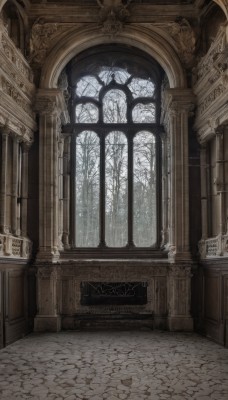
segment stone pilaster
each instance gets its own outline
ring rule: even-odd
[[[59,267],[55,266],[39,266],[37,274],[37,299],[38,311],[34,321],[34,331],[37,332],[48,331],[57,332],[61,330],[60,303],[61,305],[61,271]]]
[[[216,129],[216,182],[215,182],[217,190],[217,194],[218,194],[220,199],[219,204],[220,207],[219,212],[219,220],[220,234],[222,235],[226,233],[226,226],[225,203],[225,164],[224,155],[225,151],[224,146],[224,138],[225,126],[221,126]]]
[[[193,110],[194,106],[195,97],[189,89],[168,89],[165,94],[164,108],[163,113],[163,122],[167,121],[170,139],[170,224],[169,247],[169,258],[171,262],[190,260],[189,243],[189,175],[188,142],[188,123],[189,113]]]
[[[59,218],[58,217],[59,229],[58,233],[59,239],[59,247],[61,251],[63,248],[63,162],[64,142],[64,138],[60,136],[58,144],[58,168],[59,188],[59,208],[58,212]]]
[[[193,331],[193,320],[190,314],[191,302],[191,266],[183,265],[170,265],[169,269],[168,278],[168,286],[167,290],[168,296],[168,326],[170,331]]]
[[[28,155],[30,147],[32,143],[32,142],[23,142],[21,145],[22,151],[22,155],[21,176],[21,234],[23,237],[27,237],[27,223],[28,203],[28,167],[29,169],[28,162]]]
[[[19,137],[15,135],[13,135],[13,159],[12,180],[12,193],[11,214],[11,225],[12,233],[15,235],[20,235],[20,231],[18,213],[18,197],[19,175]]]
[[[10,129],[6,126],[1,129],[2,150],[1,159],[2,166],[1,167],[1,177],[0,198],[1,202],[0,213],[0,225],[1,233],[5,233],[5,234],[9,233],[9,228],[7,225],[6,216],[7,218],[7,211],[6,207],[7,201],[7,191],[6,187],[7,183],[7,174],[8,152],[8,144]]]
[[[40,89],[38,92],[36,102],[36,109],[39,113],[39,189],[39,202],[40,206],[39,211],[39,250],[37,259],[41,261],[57,261],[59,257],[59,222],[58,218],[59,206],[59,193],[58,170],[58,142],[61,129],[61,116],[65,110],[65,102],[61,91],[57,89],[44,90]]]

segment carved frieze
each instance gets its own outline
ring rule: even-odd
[[[226,40],[225,31],[224,27],[221,27],[220,31],[219,31],[217,36],[213,42],[207,54],[203,57],[202,58],[198,64],[195,70],[194,69],[195,85],[202,79],[205,79],[206,75],[211,74],[215,64],[216,58],[225,51],[226,45]],[[219,71],[216,72],[219,73]]]
[[[11,97],[13,101],[27,113],[31,115],[32,112],[31,105],[19,92],[17,88],[8,80],[3,77],[2,76],[1,83],[1,88],[4,93]]]
[[[198,113],[200,116],[205,113],[205,112],[213,103],[216,100],[227,90],[227,87],[223,84],[221,83],[211,91],[203,101],[203,102],[198,105]]]

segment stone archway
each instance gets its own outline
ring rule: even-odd
[[[178,57],[169,43],[160,33],[158,28],[151,31],[146,28],[130,27],[126,27],[125,30],[114,39],[107,35],[102,34],[97,27],[82,29],[72,32],[61,40],[59,42],[52,50],[49,54],[42,69],[40,86],[42,89],[46,88],[57,88],[58,77],[65,66],[74,56],[89,48],[102,44],[116,43],[130,45],[142,50],[151,56],[160,64],[167,74],[171,88],[177,87],[183,89],[186,85],[186,81],[185,74]]]

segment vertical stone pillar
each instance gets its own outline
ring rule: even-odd
[[[198,244],[201,258],[205,258],[206,256],[206,244],[205,240],[207,239],[209,234],[208,219],[208,209],[209,205],[208,196],[208,167],[209,169],[208,160],[207,147],[205,143],[201,148],[200,153],[200,162],[201,184],[201,219],[202,235],[201,239]]]
[[[40,266],[38,270],[37,277],[37,305],[38,311],[34,321],[34,331],[37,332],[47,331],[56,332],[60,331],[61,327],[60,307],[61,301],[61,293],[60,286],[61,278],[61,269],[56,266],[42,267]]]
[[[22,145],[22,156],[21,177],[21,234],[23,237],[27,237],[27,217],[28,197],[28,153],[30,145],[29,143],[23,142]]]
[[[17,205],[18,197],[18,192],[19,172],[19,139],[18,137],[14,135],[13,138],[13,165],[12,172],[13,170],[12,181],[12,193],[11,214],[11,225],[12,233],[15,235],[19,234],[20,236],[20,232],[18,230],[18,203]]]
[[[62,92],[57,89],[52,89],[48,90],[40,89],[38,92],[36,102],[36,109],[39,113],[39,251],[37,257],[37,302],[38,312],[35,318],[35,322],[34,327],[35,331],[58,331],[61,327],[60,307],[61,301],[61,268],[54,264],[58,261],[60,248],[59,237],[59,151],[59,141],[61,129],[60,117],[63,118],[63,122],[68,122],[65,117],[67,116],[65,101]]]
[[[169,121],[170,147],[170,217],[169,258],[171,262],[190,260],[189,243],[189,168],[188,145],[188,123],[189,113],[193,108],[195,97],[189,89],[168,89],[166,92],[166,114]]]
[[[201,179],[201,199],[202,219],[202,240],[204,240],[208,238],[208,199],[207,174],[208,166],[207,153],[207,149],[206,145],[205,145],[201,147],[200,156]]]
[[[1,177],[0,198],[1,203],[0,212],[0,225],[1,233],[5,233],[5,234],[9,233],[9,227],[7,226],[6,215],[7,194],[6,191],[7,190],[6,186],[7,182],[7,174],[8,152],[8,144],[9,134],[10,132],[8,127],[4,127],[3,126],[1,135],[2,137],[2,146],[1,163],[2,163],[1,170]]]
[[[191,304],[191,266],[185,265],[170,265],[169,269],[168,280],[167,295],[168,293],[168,325],[170,331],[193,331],[193,320],[190,314]]]
[[[216,180],[217,194],[219,195],[220,199],[219,219],[220,233],[222,235],[226,233],[225,202],[225,181],[224,177],[225,173],[224,150],[224,130],[225,128],[226,127],[222,126],[216,129]]]
[[[58,218],[59,200],[58,177],[58,143],[60,131],[61,101],[61,92],[55,88],[51,90],[40,90],[37,96],[36,109],[39,113],[39,205],[39,251],[37,257],[37,261],[57,261],[59,257],[59,231],[58,227],[59,223]]]
[[[63,248],[63,160],[64,142],[64,138],[60,136],[58,144],[58,169],[59,189],[59,211],[58,209],[59,215],[59,222],[58,220],[59,228],[58,234],[59,238],[59,249],[62,250]]]
[[[69,168],[70,162],[70,154],[71,150],[70,146],[71,142],[71,137],[69,136],[65,138],[64,143],[63,164],[63,240],[64,248],[67,248],[66,249],[70,247],[69,241],[70,223],[70,172]]]

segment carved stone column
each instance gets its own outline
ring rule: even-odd
[[[11,219],[11,225],[12,233],[15,235],[20,235],[20,231],[18,225],[18,203],[17,205],[18,197],[18,192],[19,172],[19,137],[14,135],[13,138],[13,158],[12,179],[12,188]]]
[[[50,331],[57,332],[61,330],[60,303],[61,305],[61,269],[56,266],[40,267],[39,266],[37,274],[37,301],[38,311],[34,321],[34,332]]]
[[[193,320],[190,314],[191,302],[191,266],[185,265],[170,265],[169,269],[168,280],[168,286],[167,290],[168,296],[168,322],[169,330],[174,331],[193,331]]]
[[[208,173],[208,169],[207,150],[207,146],[205,145],[201,147],[200,157],[201,177],[201,199],[202,219],[202,240],[204,240],[208,238],[208,181],[207,177]]]
[[[0,212],[0,225],[1,233],[5,233],[5,234],[9,233],[9,228],[7,225],[6,215],[7,215],[6,207],[7,201],[7,192],[6,188],[7,182],[7,175],[8,153],[8,144],[9,134],[10,132],[8,127],[3,127],[1,130],[2,141],[1,168],[1,177],[0,198],[1,203]]]
[[[225,234],[226,232],[226,227],[225,204],[225,181],[224,177],[225,171],[224,148],[224,134],[225,128],[226,127],[222,126],[216,129],[216,182],[217,194],[219,195],[220,199],[219,221],[220,229],[220,234]]]
[[[190,259],[189,244],[189,177],[188,144],[188,123],[189,113],[193,108],[195,97],[189,89],[167,89],[165,96],[165,104],[164,119],[168,119],[168,123],[170,139],[170,226],[169,249],[169,258],[171,262],[180,261],[185,261]]]
[[[59,229],[58,233],[59,239],[59,249],[62,250],[63,248],[63,240],[62,242],[63,236],[63,160],[64,142],[64,138],[60,136],[58,144],[58,167],[59,187],[59,222]]]
[[[21,234],[23,237],[27,237],[27,217],[28,197],[28,154],[31,143],[23,142],[22,145],[22,158],[21,179]]]
[[[70,172],[69,168],[70,162],[70,149],[71,137],[69,136],[65,138],[64,143],[63,164],[63,240],[64,248],[67,248],[66,249],[70,247],[69,241],[70,223]]]
[[[58,143],[61,125],[60,118],[65,106],[65,102],[61,91],[57,89],[51,89],[49,90],[39,90],[36,102],[36,109],[39,113],[39,201],[40,206],[39,211],[39,252],[37,258],[38,261],[51,261],[56,262],[59,257],[59,222],[58,218],[59,206],[58,169]]]

